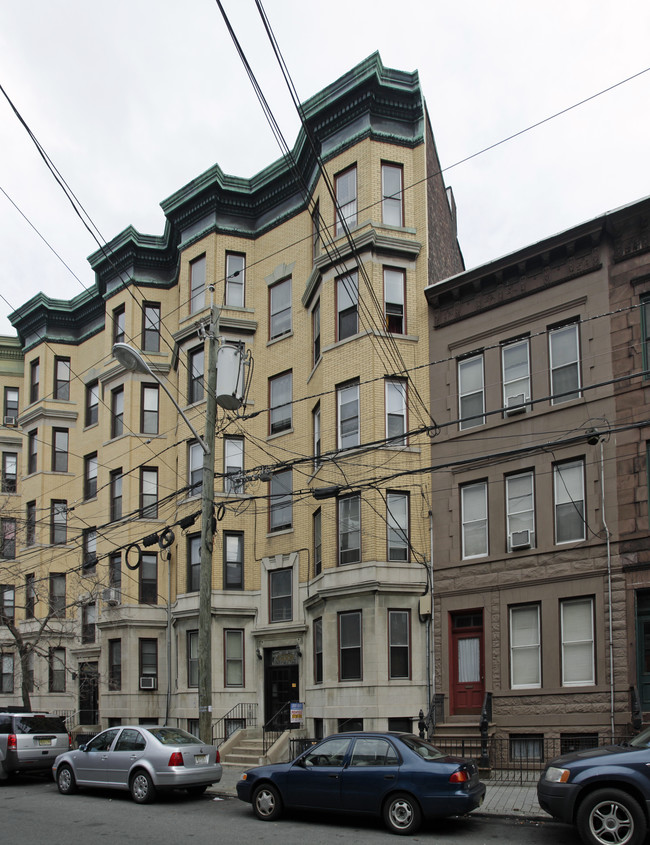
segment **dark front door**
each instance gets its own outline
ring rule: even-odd
[[[299,671],[297,649],[293,648],[265,649],[265,721],[266,725],[273,719],[273,725],[268,727],[272,730],[284,730],[290,728],[290,714],[288,703],[299,701]]]
[[[95,725],[99,723],[98,708],[98,663],[80,663],[78,676],[79,684],[79,720],[81,724],[88,725]]]
[[[481,713],[485,689],[484,678],[483,616],[481,609],[451,614],[451,635],[450,674],[451,685],[450,694],[451,713],[455,715],[476,715]]]
[[[650,711],[650,591],[642,590],[636,593],[636,630],[637,652],[637,683],[642,711],[646,712]]]

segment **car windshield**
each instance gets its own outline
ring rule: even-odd
[[[630,741],[629,744],[631,747],[642,748],[650,748],[650,728],[647,728],[639,734]]]
[[[414,735],[400,736],[400,739],[405,745],[416,753],[425,760],[438,759],[445,756],[440,750],[427,741],[419,738]]]
[[[67,729],[61,718],[56,716],[38,715],[29,715],[16,718],[16,728],[18,732],[26,734],[48,733],[49,734],[63,734],[67,733]]]
[[[146,730],[164,745],[190,745],[201,744],[201,740],[182,729],[171,727],[151,727]]]

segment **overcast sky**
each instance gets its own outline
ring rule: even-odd
[[[313,95],[378,49],[385,66],[419,73],[447,183],[453,188],[458,209],[459,239],[468,269],[650,194],[650,71],[463,165],[454,163],[650,67],[650,3],[643,0],[492,0],[262,0],[301,100]],[[217,162],[229,174],[249,178],[281,156],[214,0],[0,0],[0,83],[107,241],[131,224],[145,234],[161,235],[165,225],[159,203]],[[86,257],[98,248],[41,160],[28,135],[0,93],[0,334],[15,334],[6,316],[40,291],[54,298],[70,299],[95,282]],[[253,0],[221,0],[290,147],[295,143],[299,124]],[[42,241],[34,227],[66,263],[68,270]]]

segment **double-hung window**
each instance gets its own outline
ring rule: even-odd
[[[187,592],[198,592],[200,588],[201,547],[201,536],[198,534],[188,536],[187,549],[188,554],[187,563],[187,581],[186,586]]]
[[[68,472],[68,454],[69,430],[62,428],[52,428],[52,472]]]
[[[224,629],[225,680],[225,687],[244,687],[244,631],[240,629]]]
[[[403,169],[401,165],[383,163],[381,168],[382,190],[382,219],[384,224],[396,226],[400,227],[403,226],[403,198],[402,194],[403,186]]]
[[[124,387],[122,386],[111,391],[111,439],[122,435],[124,430]]]
[[[322,569],[322,513],[320,508],[315,511],[313,515],[313,547],[314,569],[314,576],[319,575]]]
[[[342,612],[338,614],[339,664],[339,681],[363,680],[362,653],[362,611],[352,611],[350,612]]]
[[[204,452],[199,442],[194,442],[189,445],[188,454],[188,474],[189,496],[201,496],[203,475],[203,462]]]
[[[65,692],[66,688],[66,648],[58,647],[49,648],[48,673],[48,691],[52,693],[61,692]]]
[[[152,688],[157,687],[158,663],[158,643],[156,639],[150,638],[139,638],[139,674],[141,679],[148,678],[152,678]]]
[[[2,452],[2,483],[1,485],[3,493],[16,493],[17,489],[17,471],[18,455],[14,452]]]
[[[113,320],[113,343],[124,343],[126,338],[125,329],[125,322],[126,318],[125,311],[125,306],[123,305],[113,310],[112,318]]]
[[[147,467],[142,467],[140,474],[140,514],[143,519],[157,519],[158,515],[158,472],[157,468]]]
[[[411,668],[410,655],[410,614],[408,610],[388,610],[389,662],[389,679],[410,679]]]
[[[226,277],[225,304],[228,306],[243,307],[245,303],[245,255],[237,253],[226,253]]]
[[[32,619],[35,617],[35,611],[37,599],[35,575],[30,573],[25,576],[25,618]]]
[[[49,577],[49,615],[55,618],[64,618],[66,615],[66,573],[51,573]]]
[[[28,474],[36,473],[37,469],[38,441],[38,430],[34,429],[28,433],[28,440],[27,449],[28,453],[27,458],[27,468]]]
[[[384,267],[383,275],[384,279],[384,312],[386,331],[392,334],[405,334],[405,271],[401,269]]]
[[[40,362],[38,357],[30,362],[30,388],[29,399],[30,403],[38,401],[40,389]]]
[[[321,454],[322,450],[321,439],[321,414],[320,403],[312,411],[313,450],[314,460],[313,468],[315,473],[321,465]]]
[[[388,561],[409,561],[409,498],[407,493],[399,492],[388,492],[386,497],[387,503],[387,535]]]
[[[26,545],[31,546],[35,544],[36,540],[36,501],[32,500],[26,504]]]
[[[269,339],[271,340],[291,332],[292,328],[291,298],[292,286],[291,277],[275,284],[269,288]]]
[[[204,362],[205,358],[204,349],[202,346],[189,351],[188,362],[189,376],[188,399],[190,404],[202,401],[204,397]]]
[[[351,229],[357,225],[357,166],[353,166],[335,176],[336,216],[335,233],[337,237],[345,232],[346,228]]]
[[[50,540],[51,544],[65,544],[67,541],[67,501],[61,500],[52,500],[50,512]]]
[[[70,396],[70,379],[71,375],[70,364],[70,358],[60,356],[56,356],[54,366],[55,373],[54,384],[53,398],[61,400],[69,400]]]
[[[289,371],[269,379],[270,407],[270,423],[269,434],[276,434],[291,429],[292,425],[292,372]]]
[[[96,452],[84,457],[84,499],[88,500],[95,497],[97,493],[98,465],[98,459]]]
[[[14,692],[14,654],[0,651],[0,692],[8,694]]]
[[[240,494],[244,492],[244,483],[243,479],[244,469],[244,439],[241,437],[224,437],[224,489],[226,493]]]
[[[199,635],[198,630],[189,630],[187,634],[186,649],[187,647],[187,687],[198,687],[199,671],[198,645]]]
[[[506,477],[507,551],[510,551],[535,545],[535,513],[534,490],[534,475],[531,471]]]
[[[224,589],[229,590],[240,590],[244,588],[244,534],[241,532],[224,532],[223,539],[223,556]]]
[[[16,529],[17,523],[15,518],[2,518],[0,521],[0,556],[6,559],[15,559],[16,555]]]
[[[293,570],[289,568],[270,570],[269,578],[270,622],[285,622],[292,620],[292,592]]]
[[[540,606],[535,604],[510,607],[510,681],[512,689],[525,688],[541,688],[541,646],[540,623]]]
[[[562,677],[562,686],[582,686],[595,684],[594,639],[593,601],[590,597],[573,600],[566,600],[561,603]]]
[[[97,558],[97,531],[95,527],[83,529],[82,538],[83,557],[82,564],[82,571],[84,575],[94,574],[96,570]]]
[[[314,683],[323,683],[323,646],[322,623],[322,616],[313,621],[314,678]]]
[[[402,380],[386,380],[385,385],[386,431],[386,437],[390,446],[405,446],[407,442],[406,438],[407,422],[407,383]]]
[[[465,485],[460,488],[461,497],[462,557],[467,558],[486,556],[488,552],[488,515],[487,484],[486,480]]]
[[[316,301],[316,302],[312,311],[312,346],[313,356],[312,365],[315,367],[321,356],[321,320],[320,299]]]
[[[338,503],[338,531],[339,565],[343,565],[361,561],[361,501],[359,493],[339,498]]]
[[[121,639],[110,639],[108,642],[108,687],[109,691],[119,691],[121,688],[122,672],[122,660]]]
[[[520,340],[502,344],[503,403],[506,414],[510,414],[526,410],[526,404],[531,398],[530,375],[530,354],[528,337]]]
[[[123,502],[123,480],[122,469],[120,468],[110,472],[110,490],[109,494],[110,498],[110,521],[116,521],[122,518]]]
[[[337,340],[341,341],[358,333],[359,329],[358,306],[358,274],[356,270],[337,278],[336,283],[337,334]]]
[[[459,411],[459,426],[462,431],[485,423],[484,373],[483,353],[459,360],[458,365]]]
[[[13,585],[0,585],[0,615],[12,620],[15,618],[15,589]]]
[[[85,400],[85,427],[95,425],[98,421],[99,395],[99,381],[94,381],[86,385]]]
[[[338,449],[345,449],[360,446],[360,413],[359,382],[354,382],[337,388],[338,444]]]
[[[585,496],[584,473],[584,460],[578,460],[554,465],[555,530],[555,539],[558,544],[585,540]]]
[[[205,305],[206,273],[206,256],[204,255],[191,262],[189,267],[190,279],[190,313],[195,313],[203,309]]]
[[[580,377],[579,332],[577,323],[573,323],[556,328],[549,331],[549,350],[552,404],[558,404],[580,397]]]
[[[139,577],[139,604],[158,604],[157,571],[157,553],[143,552],[141,556],[141,563],[138,569]]]
[[[270,504],[269,508],[270,528],[271,532],[289,529],[292,527],[292,495],[293,491],[292,470],[288,469],[274,473],[269,483],[269,494]]]
[[[82,615],[81,638],[81,642],[86,644],[95,642],[96,636],[96,632],[97,610],[95,601],[82,605]]]
[[[159,426],[159,390],[158,385],[149,385],[143,384],[141,391],[141,431],[145,434],[158,434]]]

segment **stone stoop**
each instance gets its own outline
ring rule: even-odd
[[[481,755],[481,735],[477,720],[473,718],[471,722],[456,721],[436,724],[435,731],[431,740],[433,744],[441,751],[456,756],[471,757],[477,760]],[[494,725],[490,724],[487,729],[490,737],[495,731]]]
[[[263,737],[252,737],[248,736],[241,739],[234,744],[228,750],[221,758],[222,764],[229,765],[235,765],[246,768],[249,768],[260,765],[263,761]]]

